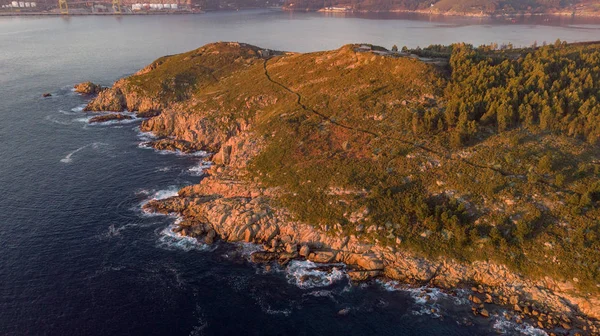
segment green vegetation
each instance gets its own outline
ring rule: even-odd
[[[493,260],[532,277],[548,276],[573,282],[587,291],[600,291],[600,106],[600,44],[566,44],[558,42],[548,46],[524,49],[492,46],[473,47],[468,45],[434,46],[409,52],[446,59],[442,66],[407,57],[383,56],[368,52],[356,52],[358,46],[349,45],[334,51],[273,56],[267,60],[259,57],[258,48],[219,43],[157,61],[150,70],[124,80],[129,89],[163,100],[176,99],[169,107],[181,114],[200,114],[210,126],[233,134],[243,124],[251,125],[251,132],[266,145],[249,165],[246,177],[276,191],[276,203],[288,209],[296,218],[316,226],[333,235],[356,235],[374,242],[413,251],[430,257],[447,256],[466,261]]]

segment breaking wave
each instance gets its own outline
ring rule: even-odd
[[[81,104],[76,107],[72,108],[71,111],[76,112],[80,112],[84,110],[84,108],[88,105],[86,104]]]
[[[137,133],[137,137],[141,140],[145,142],[153,140],[157,138],[152,132],[142,132],[139,126],[137,126],[133,128]]]
[[[411,287],[407,285],[398,283],[397,281],[383,280],[376,280],[377,283],[384,289],[388,291],[401,291],[410,295],[414,302],[420,308],[417,310],[413,310],[413,315],[429,315],[433,317],[442,317],[444,308],[448,308],[447,304],[458,306],[469,305],[468,295],[470,291],[459,289],[454,295],[445,292],[439,288],[425,287]]]
[[[49,115],[45,117],[45,120],[49,121],[53,123],[66,126],[71,124],[71,122],[59,120],[55,115]]]
[[[148,141],[143,141],[138,144],[138,147],[144,149],[150,149],[161,155],[171,155],[191,157],[207,157],[211,154],[205,151],[199,151],[187,153],[179,150],[161,150],[153,148],[149,143],[150,140],[146,140]]]
[[[65,163],[71,163],[73,159],[73,155],[85,149],[86,148],[91,147],[95,149],[99,148],[101,146],[108,146],[108,144],[100,142],[96,142],[89,144],[81,147],[67,154],[64,158],[60,160],[60,162]]]
[[[322,266],[310,261],[306,261],[292,260],[286,268],[286,277],[290,283],[304,289],[329,286],[347,277],[341,266],[337,267],[333,267],[329,270],[324,270]],[[332,265],[324,265],[328,267]]]
[[[157,242],[157,247],[163,248],[169,250],[182,250],[188,252],[193,250],[202,251],[210,251],[216,249],[216,246],[208,245],[200,242],[195,238],[181,235],[174,231],[178,224],[181,220],[181,218],[177,218],[175,222],[162,230],[159,234],[159,238]]]
[[[204,171],[212,166],[212,162],[208,161],[202,161],[197,165],[189,168],[188,171],[192,176],[200,176],[204,175]]]
[[[162,216],[162,214],[156,213],[151,212],[145,209],[144,210],[144,206],[151,201],[156,200],[160,200],[170,198],[178,195],[178,192],[181,187],[179,186],[171,185],[164,189],[158,190],[142,190],[137,193],[139,195],[145,195],[147,196],[143,201],[138,204],[137,209],[141,211],[143,216]]]
[[[520,324],[514,321],[505,318],[501,316],[494,316],[493,329],[499,333],[505,335],[516,335],[514,334],[533,336],[549,336],[546,332],[540,329],[536,328],[529,324],[525,323]]]

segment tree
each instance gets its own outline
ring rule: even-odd
[[[516,227],[515,235],[521,242],[523,241],[532,233],[533,229],[533,224],[526,220],[521,220],[517,222]]]
[[[547,174],[552,172],[553,168],[553,162],[552,157],[550,154],[546,154],[539,160],[538,164],[537,169],[540,174]]]
[[[390,49],[394,52],[398,52],[398,48],[397,45],[393,45],[392,49]]]

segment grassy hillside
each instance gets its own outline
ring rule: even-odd
[[[161,58],[146,69],[122,82],[127,91],[161,100],[169,111],[159,118],[176,119],[188,115],[201,116],[201,124],[229,136],[249,128],[266,146],[252,161],[244,177],[276,190],[276,203],[290,210],[295,217],[334,235],[355,235],[395,248],[405,248],[430,257],[444,255],[467,261],[491,259],[534,277],[550,276],[571,281],[591,292],[600,290],[600,99],[600,44],[567,45],[560,43],[535,49],[497,50],[492,46],[473,47],[464,44],[447,47],[436,46],[412,52],[446,58],[446,65],[438,66],[407,57],[358,52],[358,45],[348,45],[334,51],[300,54],[265,55],[258,47],[234,44],[212,44],[188,53]],[[172,127],[155,128],[161,136],[179,135]]]

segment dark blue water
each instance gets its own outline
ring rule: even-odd
[[[217,40],[241,40],[277,49],[310,50],[336,47],[350,40],[398,43],[398,36],[382,29],[391,26],[399,32],[412,27],[409,45],[416,34],[435,43],[439,38],[436,22],[345,19],[311,15],[304,16],[256,11],[199,16],[136,18],[36,18],[22,19],[0,18],[0,335],[434,335],[482,335],[497,331],[499,318],[488,320],[471,316],[469,307],[453,297],[434,292],[429,303],[419,298],[422,290],[388,290],[377,282],[353,287],[342,274],[309,289],[296,285],[294,276],[303,272],[275,268],[269,272],[246,261],[250,246],[224,244],[208,247],[167,235],[174,218],[144,215],[139,209],[142,202],[201,180],[188,169],[198,165],[201,158],[159,154],[139,147],[138,121],[122,124],[88,125],[80,108],[87,100],[69,90],[78,81],[90,80],[107,85],[162,55],[184,51]],[[541,39],[539,27],[519,26],[505,29],[521,29],[520,39],[554,40],[556,36],[577,35],[581,41],[599,31],[593,24],[584,29],[561,26],[550,27]],[[319,29],[311,40],[290,39]],[[476,25],[459,28],[474,35],[481,27]],[[52,92],[53,98],[41,98],[42,92]],[[445,43],[455,42],[447,37]]]

